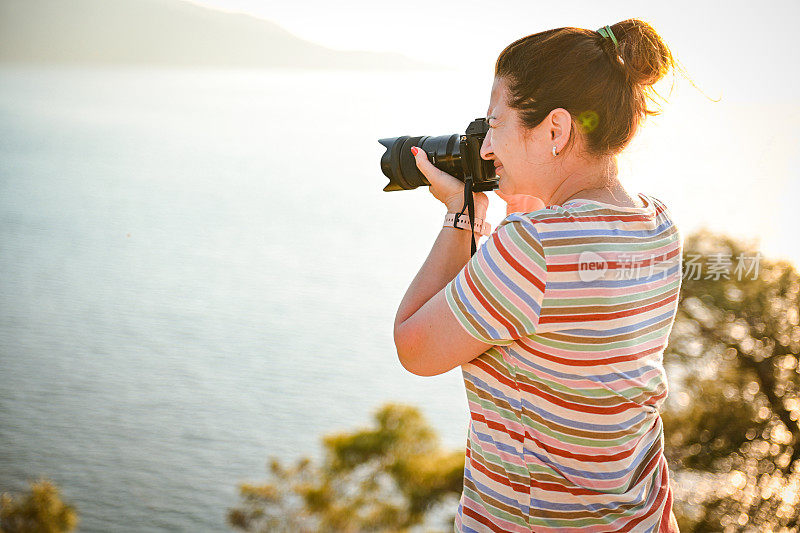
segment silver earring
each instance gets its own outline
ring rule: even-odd
[[[556,150],[556,146],[554,145],[552,149],[552,152],[553,156],[557,156],[558,155]]]

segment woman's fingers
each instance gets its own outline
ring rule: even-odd
[[[460,211],[463,206],[464,200],[464,182],[459,180],[434,166],[428,159],[425,151],[417,147],[412,147],[412,153],[414,154],[417,166],[420,171],[426,178],[430,184],[430,191],[436,198],[447,206],[449,210]],[[488,197],[483,193],[474,193],[475,204],[476,208],[481,209],[484,213],[488,207]]]
[[[435,167],[428,159],[425,151],[417,147],[411,147],[412,153],[414,154],[417,166],[420,171],[426,178],[430,184],[430,191],[436,198],[445,203],[452,197],[463,192],[464,183],[452,176]]]

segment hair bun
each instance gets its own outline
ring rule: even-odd
[[[624,70],[632,82],[645,86],[651,86],[664,77],[674,65],[674,61],[671,51],[651,25],[639,19],[628,19],[610,26],[619,43],[616,52],[620,57],[624,65]],[[603,38],[612,48],[614,43],[609,39]]]

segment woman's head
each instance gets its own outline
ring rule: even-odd
[[[651,86],[665,75],[674,64],[671,52],[650,25],[637,19],[629,19],[610,26],[618,44],[596,31],[568,27],[549,30],[519,39],[502,51],[495,65],[495,77],[488,115],[490,128],[480,154],[499,165],[500,187],[504,193],[522,193],[540,196],[547,203],[556,203],[564,180],[585,181],[584,188],[599,187],[615,173],[614,157],[630,143],[643,117],[659,112],[647,108],[648,99],[652,101]]]

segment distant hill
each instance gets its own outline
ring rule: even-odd
[[[271,22],[243,14],[227,13],[176,0],[0,0],[0,63],[16,63],[110,65],[126,64],[192,66],[351,69],[421,69],[442,67],[415,61],[398,54],[385,53],[337,51],[300,39]]]

